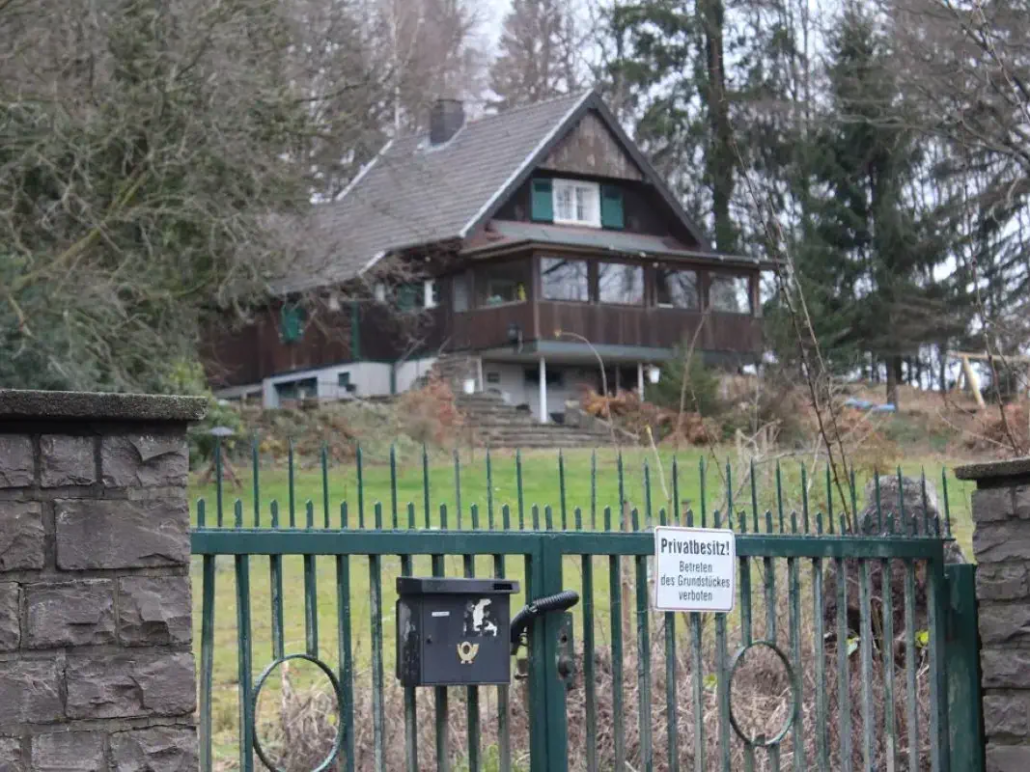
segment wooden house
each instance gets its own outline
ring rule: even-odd
[[[267,407],[299,395],[327,399],[384,395],[408,389],[436,365],[476,391],[496,392],[509,404],[527,406],[541,422],[560,418],[566,402],[581,384],[599,387],[602,361],[609,388],[647,389],[652,366],[672,356],[676,346],[687,340],[709,361],[753,362],[762,353],[758,276],[765,266],[750,257],[718,254],[595,92],[588,91],[466,122],[461,102],[443,99],[434,106],[429,132],[390,141],[336,201],[316,206],[301,230],[302,254],[279,289],[278,299],[241,329],[213,331],[205,346],[212,381],[221,396],[260,395]]]

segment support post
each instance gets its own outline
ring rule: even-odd
[[[638,362],[637,369],[637,380],[638,396],[641,402],[644,400],[644,392],[645,388],[644,381],[645,381],[644,374],[644,365],[642,362]]]
[[[548,423],[547,391],[546,374],[546,364],[545,360],[542,356],[539,360],[539,401],[540,423],[544,424]]]
[[[978,407],[982,409],[986,407],[980,388],[979,379],[971,366],[969,358],[964,356],[962,359],[962,366],[966,381],[976,400]]]
[[[977,610],[975,564],[954,564],[945,567],[945,575],[948,592],[948,613],[945,649],[947,664],[951,769],[982,772],[984,768],[983,722],[981,708],[978,623]]]

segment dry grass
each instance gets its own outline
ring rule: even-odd
[[[704,751],[704,769],[720,769],[718,659],[714,616],[702,617],[702,672],[693,672],[690,628],[685,615],[676,615],[674,701],[670,712],[667,696],[665,615],[648,614],[649,657],[645,659],[646,677],[641,677],[637,624],[634,586],[626,579],[623,586],[623,677],[620,685],[613,682],[610,616],[595,618],[596,757],[599,770],[615,768],[615,726],[622,725],[628,770],[644,767],[641,718],[650,731],[654,770],[669,770],[668,722],[676,717],[679,768],[694,770],[697,754]],[[817,694],[825,688],[827,716],[825,740],[830,769],[840,769],[843,737],[836,648],[831,639],[820,649],[813,635],[815,614],[811,596],[811,575],[806,563],[799,586],[801,613],[798,625],[802,691],[799,722],[778,747],[779,763],[783,769],[793,768],[795,753],[802,749],[807,767],[818,765]],[[329,748],[336,731],[335,702],[325,690],[292,688],[287,680],[279,694],[280,710],[262,709],[261,736],[283,769],[297,772],[312,769]],[[781,662],[771,650],[756,646],[743,659],[732,684],[732,707],[742,729],[752,736],[775,734],[789,719],[791,682]],[[865,722],[862,691],[868,684],[874,753],[872,768],[887,769],[887,742],[884,656],[875,640],[868,641],[872,655],[868,674],[862,673],[862,644],[850,633],[846,696],[850,700],[851,752],[855,768],[861,768]],[[384,697],[384,770],[405,769],[403,691],[388,672]],[[570,770],[586,770],[587,720],[582,660],[567,699],[567,722]],[[356,769],[375,770],[370,675],[362,672],[355,681]],[[510,696],[511,743],[515,770],[529,769],[529,723],[527,682],[514,680]],[[466,689],[449,689],[448,735],[449,753],[454,770],[468,768]],[[897,658],[893,681],[894,728],[897,768],[908,767],[905,651],[895,646]],[[919,649],[913,662],[916,671],[920,769],[930,769],[929,717],[929,669],[926,652]],[[497,688],[479,689],[482,761],[483,770],[497,770]],[[435,769],[434,690],[420,689],[417,693],[419,769]],[[791,657],[787,566],[782,564],[776,572],[775,622],[779,646]],[[753,562],[753,639],[771,637],[768,608],[764,605],[762,564]],[[727,620],[727,663],[740,647],[743,631],[739,607]],[[746,749],[731,728],[731,769],[747,769]],[[762,748],[754,753],[754,770],[773,769],[771,754]],[[701,688],[701,715],[694,716],[694,692],[696,681]],[[825,682],[817,681],[816,662],[821,655],[825,670]],[[612,699],[617,688],[623,699],[617,715]],[[646,684],[651,696],[641,705],[640,684]],[[879,614],[879,599],[873,599],[873,614]],[[700,723],[704,742],[699,742],[696,724]],[[622,576],[632,576],[628,560]],[[896,641],[903,639],[904,630],[896,630]]]

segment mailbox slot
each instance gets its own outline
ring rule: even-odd
[[[403,686],[426,686],[507,684],[510,680],[510,596],[519,590],[518,582],[504,579],[477,579],[397,577],[397,676]]]

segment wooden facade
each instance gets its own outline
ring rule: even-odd
[[[524,344],[542,340],[555,340],[557,330],[583,336],[596,345],[649,349],[670,349],[695,337],[699,349],[738,355],[756,355],[762,348],[761,320],[754,314],[657,307],[655,300],[655,269],[661,265],[697,271],[702,299],[707,296],[708,275],[713,269],[750,278],[752,308],[757,308],[757,269],[717,269],[703,263],[669,262],[604,256],[603,262],[615,261],[643,266],[645,302],[641,306],[547,300],[543,298],[540,283],[540,259],[561,256],[588,260],[594,265],[603,261],[594,253],[541,248],[487,261],[468,262],[463,270],[437,278],[437,307],[402,313],[387,303],[361,302],[356,311],[347,303],[337,312],[322,305],[312,312],[300,341],[289,343],[280,339],[279,304],[258,314],[251,323],[235,329],[209,330],[205,355],[213,385],[220,387],[253,384],[271,376],[351,361],[389,361],[444,352],[501,349],[511,346],[511,333],[516,330]],[[486,290],[491,272],[504,265],[504,276],[525,277],[524,300],[490,305]],[[455,281],[466,281],[470,306],[456,311],[454,300]],[[591,268],[591,297],[597,297],[596,270]]]
[[[558,173],[638,181],[644,180],[643,174],[635,162],[625,153],[612,133],[596,113],[588,112],[580,121],[558,144],[540,166],[540,168]]]
[[[559,331],[578,334],[596,344],[612,346],[670,349],[693,340],[699,326],[702,330],[696,344],[699,349],[737,354],[753,354],[761,345],[761,333],[758,320],[748,315],[710,311],[707,315],[699,311],[646,307],[617,307],[588,303],[564,303],[543,301],[538,304],[538,336],[545,338]]]
[[[439,335],[444,351],[502,349],[512,345],[509,333],[510,325],[516,325],[525,343],[541,340],[555,340],[557,331],[584,336],[594,345],[670,349],[693,339],[699,327],[701,331],[696,339],[698,349],[744,355],[755,355],[761,348],[762,337],[760,320],[749,315],[718,312],[705,313],[681,309],[616,307],[592,303],[573,303],[546,301],[528,301],[496,308],[477,309],[461,313],[435,312],[441,326]]]
[[[251,323],[235,326],[209,326],[204,337],[203,358],[212,384],[215,388],[255,384],[268,377],[352,361],[394,361],[415,348],[423,348],[423,343],[443,343],[436,336],[436,316],[422,312],[403,313],[372,302],[360,302],[355,310],[349,303],[336,312],[319,305],[305,322],[302,338],[295,342],[284,342],[280,330],[281,303],[276,304],[256,314]]]

